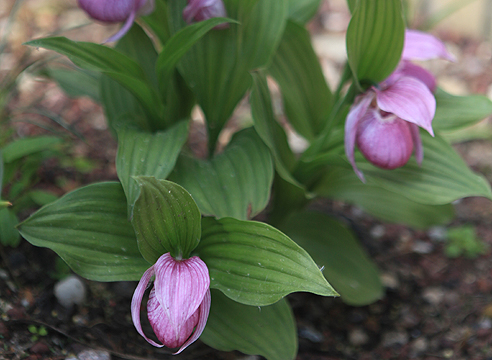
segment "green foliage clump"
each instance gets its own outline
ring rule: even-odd
[[[472,226],[461,226],[449,230],[447,236],[447,243],[445,249],[445,254],[451,258],[456,258],[460,256],[464,256],[468,258],[475,258],[488,252],[489,246],[482,241],[476,234],[475,228]]]

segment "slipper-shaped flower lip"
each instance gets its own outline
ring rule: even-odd
[[[432,35],[414,30],[406,30],[402,55],[400,63],[392,74],[377,86],[372,86],[363,94],[358,96],[348,114],[345,125],[345,153],[357,176],[365,183],[364,176],[355,163],[354,150],[356,144],[369,162],[381,168],[392,169],[405,165],[413,150],[418,164],[423,161],[423,149],[418,127],[423,128],[433,136],[432,122],[436,109],[436,101],[433,93],[436,87],[435,77],[427,70],[410,62],[410,60],[426,60],[440,58],[455,61],[455,57],[448,52],[444,44]]]
[[[157,347],[179,348],[176,354],[181,352],[192,343],[198,339],[205,327],[209,314],[211,302],[210,289],[210,279],[207,266],[201,259],[195,256],[188,259],[178,260],[171,257],[170,252],[161,256],[154,265],[149,268],[143,275],[133,295],[131,306],[132,320],[138,332],[151,344]],[[154,285],[151,291],[147,305],[147,312],[149,320],[154,332],[161,344],[147,337],[143,331],[140,318],[140,308],[145,291],[153,276],[155,276]]]

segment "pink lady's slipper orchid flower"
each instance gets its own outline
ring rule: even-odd
[[[120,22],[124,22],[124,24],[120,30],[114,35],[109,38],[106,42],[117,41],[126,34],[131,27],[135,19],[139,15],[149,15],[154,9],[154,0],[78,0],[79,5],[91,18],[104,22],[113,23]]]
[[[206,264],[196,256],[182,260],[176,260],[168,253],[161,256],[154,265],[149,268],[143,275],[134,293],[131,305],[132,318],[137,331],[151,344],[157,347],[180,348],[175,354],[179,353],[199,338],[205,327],[209,314],[211,302],[209,273]],[[147,308],[148,319],[161,345],[146,336],[142,329],[140,319],[140,307],[147,285],[155,274],[154,286],[150,293]]]
[[[217,17],[227,17],[226,9],[222,0],[188,0],[188,4],[183,11],[183,17],[186,22],[190,24],[194,21],[202,21]],[[226,23],[215,26],[215,29],[223,29],[230,26]]]
[[[441,58],[454,61],[454,57],[447,51],[443,43],[431,35],[412,30],[406,30],[401,62],[393,73],[377,87],[373,86],[357,98],[348,115],[345,126],[345,152],[355,172],[360,179],[365,182],[363,174],[357,167],[354,156],[354,148],[356,144],[359,149],[366,159],[374,165],[384,169],[394,169],[405,165],[414,151],[417,162],[421,164],[423,157],[422,143],[419,132],[419,127],[423,128],[433,136],[432,121],[435,115],[436,103],[433,93],[436,86],[436,81],[433,75],[423,68],[410,62],[409,60],[425,60],[437,58]]]

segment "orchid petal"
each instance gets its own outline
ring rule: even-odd
[[[158,339],[166,346],[170,348],[176,348],[182,345],[190,336],[198,321],[199,313],[198,309],[185,323],[180,325],[179,332],[174,331],[176,330],[171,323],[160,303],[159,303],[155,294],[155,289],[152,289],[149,295],[147,306],[148,319]]]
[[[415,124],[425,129],[433,136],[432,121],[434,117],[436,108],[436,102],[433,95],[424,83],[412,77],[401,77],[387,88],[383,90],[375,89],[377,96],[377,103],[380,109],[393,114],[402,119]]]
[[[211,302],[211,296],[209,288],[198,310],[199,312],[199,316],[198,321],[196,325],[196,328],[193,334],[181,347],[175,354],[179,354],[199,338],[205,328],[208,318],[210,310]]]
[[[433,74],[428,71],[422,67],[414,64],[408,61],[403,61],[399,71],[403,76],[407,76],[415,78],[419,80],[427,86],[432,93],[436,90],[436,80]]]
[[[187,6],[184,8],[183,13],[183,17],[186,23],[188,24],[192,23],[195,17],[201,9],[200,5],[196,5],[196,1],[190,0],[192,1],[189,1]]]
[[[139,0],[141,1],[137,1],[137,10],[139,15],[141,15],[145,16],[150,14],[154,11],[155,7],[155,0]]]
[[[189,0],[187,5],[183,11],[183,17],[185,21],[189,24],[193,22],[193,20],[198,21],[203,21],[211,18],[218,17],[226,17],[227,13],[224,4],[222,0]],[[221,28],[228,27],[228,23],[216,26],[215,28]]]
[[[124,21],[128,18],[135,7],[135,0],[114,0],[110,1],[96,0],[78,0],[79,6],[91,17],[97,20],[105,22],[120,22]]]
[[[405,33],[404,46],[402,56],[402,60],[427,60],[439,58],[445,59],[451,61],[456,61],[456,57],[448,52],[443,42],[432,35],[414,30],[409,30],[407,29]]]
[[[421,138],[419,129],[417,125],[409,123],[409,125],[412,136],[414,147],[415,157],[418,164],[421,165],[421,164],[423,160],[424,152]]]
[[[154,269],[155,266],[151,266],[143,275],[138,284],[133,296],[131,304],[131,309],[132,319],[135,327],[138,333],[143,337],[151,344],[157,347],[163,347],[164,345],[159,344],[152,340],[147,337],[144,333],[141,326],[140,315],[140,309],[142,300],[147,286],[155,272]]]
[[[391,114],[383,118],[378,109],[369,109],[359,123],[357,134],[357,146],[366,159],[372,164],[384,169],[394,169],[405,165],[408,161],[413,151],[413,140],[411,131],[409,126],[411,124]]]
[[[154,285],[156,297],[176,334],[179,334],[181,326],[196,312],[210,286],[210,279],[207,266],[201,259],[195,256],[189,259],[177,261],[168,253],[159,258],[154,266],[156,274]]]
[[[356,105],[351,108],[348,114],[345,125],[345,136],[344,140],[345,146],[345,151],[346,155],[356,174],[362,182],[366,182],[364,176],[357,166],[355,162],[354,153],[355,143],[356,141],[357,129],[360,119],[364,116],[368,109],[371,102],[372,102],[374,95],[373,93],[368,93],[362,97]]]

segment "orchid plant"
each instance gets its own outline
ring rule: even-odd
[[[80,276],[99,281],[139,280],[130,309],[136,330],[152,345],[175,348],[178,354],[199,338],[213,348],[261,355],[270,360],[295,359],[297,350],[296,329],[293,315],[285,297],[292,292],[309,292],[323,296],[340,296],[343,302],[357,306],[374,302],[384,294],[377,269],[347,225],[338,218],[312,209],[309,204],[316,198],[332,198],[355,204],[376,218],[422,228],[452,220],[452,201],[469,196],[492,197],[488,181],[471,171],[441,135],[475,123],[492,113],[492,103],[483,96],[455,97],[438,88],[433,74],[409,61],[439,58],[456,61],[436,37],[406,28],[400,0],[348,0],[352,16],[346,33],[347,61],[338,89],[332,93],[325,79],[305,25],[316,13],[321,0],[141,0],[109,1],[79,0],[80,7],[98,21],[124,23],[119,32],[108,41],[118,40],[114,47],[56,37],[33,40],[26,45],[53,50],[70,58],[83,74],[89,71],[98,74],[101,103],[119,146],[115,162],[120,182],[102,182],[83,187],[40,209],[17,227],[24,238],[35,245],[53,248]],[[307,141],[308,147],[298,154],[287,141],[287,131],[273,107],[269,79],[277,84],[282,96],[283,114],[291,129]],[[200,156],[187,141],[195,106],[203,111],[207,132],[207,156]],[[225,146],[218,141],[235,109],[247,97],[253,125],[244,123]],[[141,303],[146,303],[149,327],[141,323]],[[153,279],[153,286],[147,296],[146,287]]]

